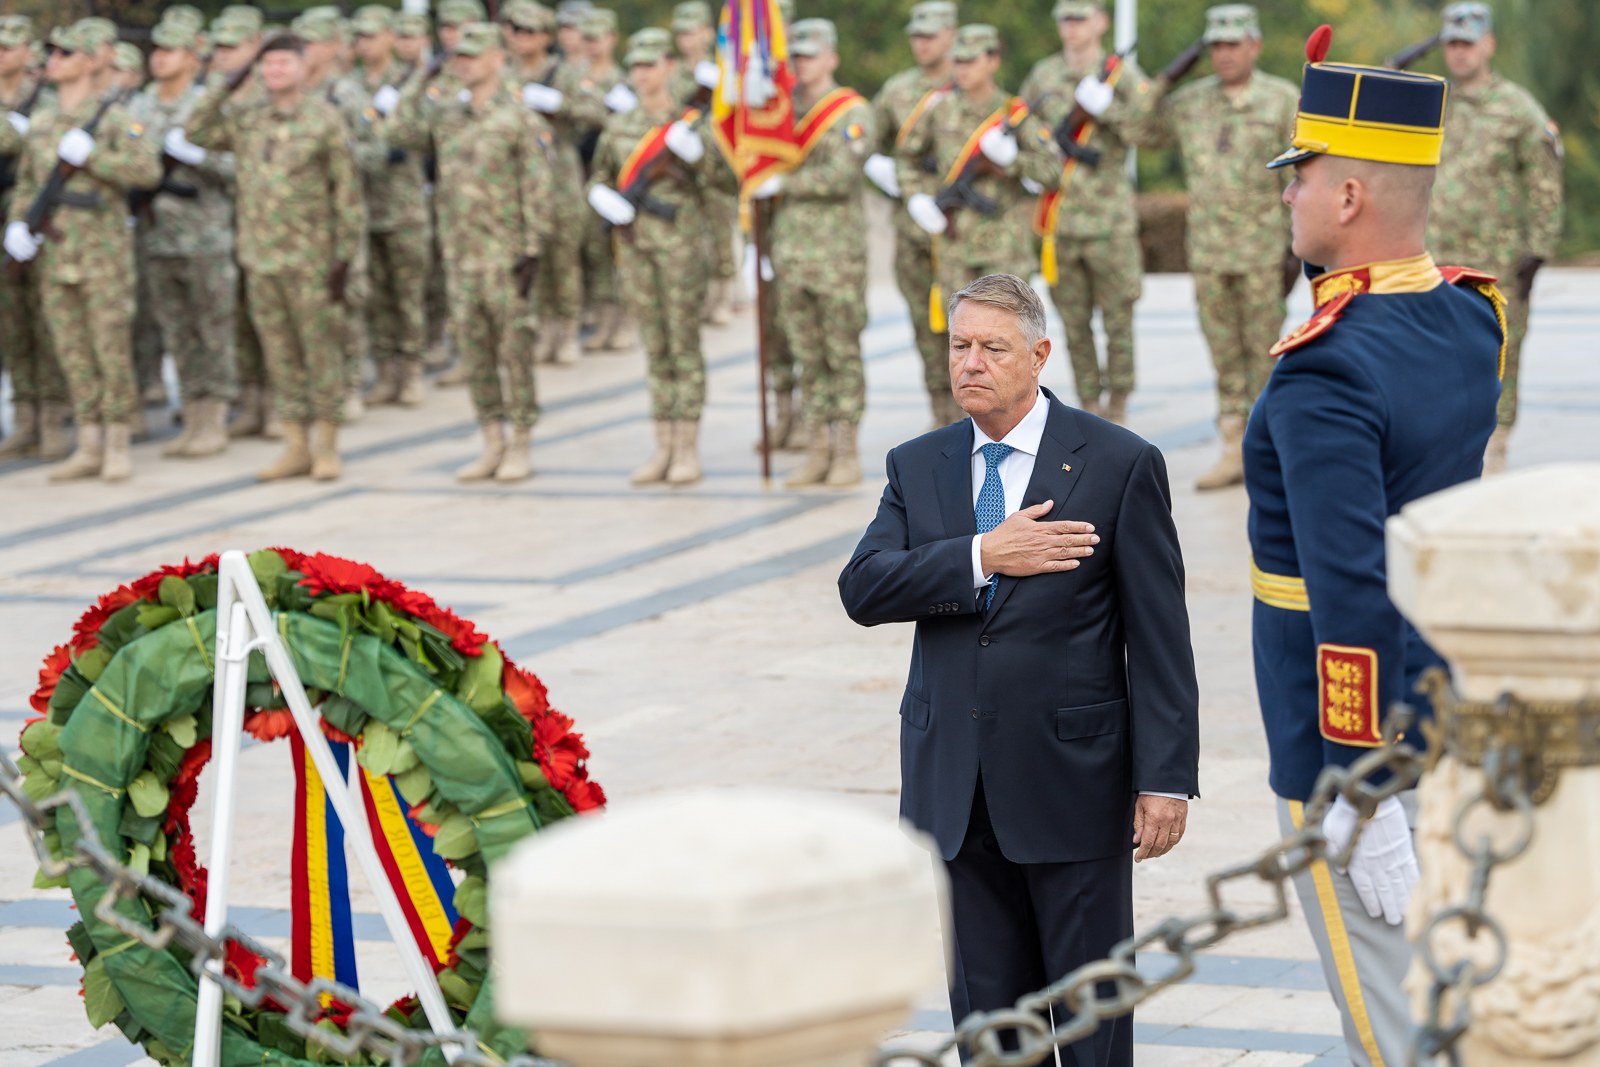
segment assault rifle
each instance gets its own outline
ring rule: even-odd
[[[1095,119],[1075,100],[1073,106],[1053,130],[1053,138],[1065,156],[1090,167],[1098,167],[1101,157],[1100,151],[1079,141],[1078,137],[1083,128]],[[1106,56],[1096,77],[1103,82],[1108,78],[1116,65],[1126,61],[1138,46],[1135,40],[1120,52]],[[1185,63],[1171,80],[1183,77],[1198,58],[1201,46],[1197,42],[1178,57],[1161,76],[1166,79],[1168,72],[1178,68],[1179,63]]]
[[[1391,70],[1404,71],[1435,49],[1441,43],[1441,34],[1436,33],[1431,36],[1408,47],[1384,60],[1383,65]]]
[[[63,160],[58,160],[45,185],[36,196],[25,217],[30,232],[58,238],[51,221],[55,208],[64,202],[69,202],[64,189],[66,183],[81,169]],[[108,93],[90,119],[80,128],[92,137],[105,114],[126,97],[127,90]],[[84,202],[82,206],[98,206],[98,195],[90,193],[95,203]]]
[[[0,196],[9,191],[17,185],[16,164],[16,156],[0,156]],[[29,96],[14,111],[28,118],[37,103],[46,84],[45,78],[40,76]]]
[[[957,177],[937,191],[934,198],[937,206],[951,219],[956,210],[963,208],[971,209],[986,217],[994,215],[1000,209],[997,201],[977,191],[974,182],[981,176],[999,173],[999,169],[979,149],[972,154]],[[1016,128],[1009,114],[997,128],[1007,134],[1012,134]],[[1041,98],[1024,103],[1023,120],[1028,116]]]

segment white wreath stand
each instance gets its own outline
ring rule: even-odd
[[[439,1034],[456,1030],[431,968],[425,961],[374,848],[363,810],[357,807],[348,788],[334,787],[345,779],[328,744],[244,552],[231,549],[219,561],[212,744],[217,767],[205,928],[207,935],[217,938],[226,926],[238,759],[241,746],[249,654],[259,648],[282,692],[369,885],[432,1029]],[[218,1067],[220,1054],[222,989],[216,982],[203,979],[200,983],[192,1067]],[[445,1057],[453,1062],[459,1046],[444,1046]],[[207,971],[221,973],[221,960],[209,961]]]

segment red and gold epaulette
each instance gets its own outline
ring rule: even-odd
[[[1507,299],[1497,286],[1497,276],[1473,268],[1454,266],[1447,266],[1438,268],[1446,282],[1453,285],[1465,285],[1474,288],[1490,301],[1501,332],[1501,340],[1497,376],[1503,380],[1509,341],[1509,328],[1505,311]]]
[[[1277,357],[1304,345],[1328,331],[1340,317],[1344,309],[1357,294],[1353,291],[1347,291],[1340,294],[1319,308],[1309,320],[1283,337],[1273,345],[1269,352],[1272,357]]]
[[[1496,276],[1473,268],[1456,266],[1443,266],[1438,268],[1447,283],[1454,285],[1477,285],[1485,283],[1494,284],[1498,281]]]

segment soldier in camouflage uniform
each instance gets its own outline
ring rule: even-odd
[[[447,96],[436,83],[421,81],[408,85],[388,126],[392,143],[437,156],[439,176],[437,198],[442,241],[449,268],[453,337],[470,371],[472,397],[484,438],[484,451],[477,460],[456,472],[459,480],[517,481],[530,477],[530,432],[538,416],[533,351],[537,320],[531,292],[553,224],[552,185],[555,172],[555,138],[545,123],[509,92],[505,84],[504,53],[498,26],[478,21],[462,25],[452,67],[462,91]],[[501,423],[511,426],[509,445]]]
[[[573,116],[585,135],[579,152],[598,144],[598,131],[612,115],[626,113],[637,107],[637,98],[627,83],[626,70],[618,66],[614,57],[617,40],[617,20],[614,10],[593,8],[585,14],[582,24],[584,63],[560,76],[554,86],[567,95]],[[587,214],[580,252],[583,271],[585,301],[595,317],[595,332],[582,344],[585,351],[629,351],[638,343],[623,307],[617,281],[616,253],[612,237],[594,213]]]
[[[183,432],[162,450],[168,457],[201,457],[221,452],[227,447],[226,417],[237,390],[234,346],[236,273],[233,257],[233,215],[229,189],[236,173],[231,153],[211,153],[188,142],[183,130],[204,89],[196,84],[201,40],[196,30],[184,22],[165,19],[151,32],[155,48],[149,61],[155,81],[129,104],[130,115],[144,126],[145,136],[164,146],[164,185],[146,199],[137,214],[137,240],[144,257],[154,317],[176,363],[183,405]]]
[[[303,40],[292,34],[281,34],[266,42],[255,64],[231,75],[227,83],[203,96],[190,119],[187,139],[206,150],[235,152],[238,182],[236,207],[238,260],[245,270],[251,311],[270,369],[286,447],[283,456],[256,476],[266,481],[308,474],[319,481],[339,477],[337,434],[343,415],[345,373],[342,347],[345,288],[362,243],[364,223],[359,176],[343,117],[322,95],[308,92]],[[229,96],[247,89],[255,65],[270,102],[247,108],[228,108]],[[309,444],[306,424],[314,423]]]
[[[70,445],[63,428],[71,409],[67,383],[55,358],[40,303],[36,271],[0,270],[0,361],[12,377],[13,433],[0,444],[0,462],[35,454],[49,463],[66,458]],[[40,76],[29,72],[33,39],[31,20],[25,15],[0,16],[0,112],[6,113],[7,123],[0,126],[0,158],[5,178],[0,190],[0,212],[9,212],[18,161],[31,116],[53,92]]]
[[[109,481],[131,476],[130,423],[139,408],[129,346],[134,301],[132,236],[126,224],[126,196],[128,188],[153,186],[160,180],[159,150],[120,106],[109,106],[92,132],[83,129],[102,107],[93,87],[105,59],[103,20],[81,20],[70,27],[53,30],[47,74],[59,90],[55,107],[34,115],[17,166],[18,183],[10,204],[4,246],[14,260],[35,263],[43,308],[56,353],[71,389],[78,426],[78,447],[66,462],[50,470],[52,482],[98,475]],[[37,195],[61,162],[75,167],[43,235],[33,235],[24,219]]]
[[[1503,78],[1490,67],[1496,44],[1489,5],[1477,2],[1453,3],[1444,10],[1443,47],[1451,80],[1442,153],[1429,211],[1429,245],[1437,263],[1469,265],[1497,274],[1505,297],[1508,334],[1497,426],[1486,448],[1484,474],[1504,471],[1507,441],[1517,413],[1517,384],[1521,345],[1527,329],[1529,297],[1536,272],[1555,253],[1563,224],[1562,173],[1563,146],[1556,125],[1527,90]]]
[[[136,381],[141,397],[141,409],[132,420],[133,440],[142,440],[146,433],[142,407],[165,407],[169,400],[161,372],[165,344],[153,311],[148,266],[143,248],[136,243],[135,253],[136,275],[136,299],[132,333],[132,348]],[[127,42],[116,42],[111,63],[111,87],[132,95],[143,85],[144,59],[138,48]]]
[[[445,338],[448,319],[448,310],[441,252],[439,246],[431,176],[434,164],[430,158],[421,161],[425,178],[423,190],[429,225],[429,259],[424,298],[427,340],[423,366],[430,368],[442,368],[449,365],[451,357],[449,346]],[[395,39],[394,50],[399,60],[413,70],[412,77],[418,77],[429,61],[429,54],[433,43],[430,22],[426,15],[401,13],[395,18]]]
[[[684,0],[674,6],[671,28],[677,52],[677,63],[670,92],[675,100],[687,102],[703,89],[710,90],[716,87],[719,71],[714,52],[717,34],[710,6],[705,0]],[[715,273],[708,287],[703,323],[721,326],[731,322],[730,307],[738,266],[734,253],[734,243],[738,236],[737,196],[724,190],[707,188],[705,192],[708,254],[714,257]]]
[[[924,379],[933,412],[933,429],[966,417],[954,400],[949,374],[947,335],[931,330],[928,295],[933,285],[932,236],[917,226],[903,206],[893,158],[902,143],[909,138],[925,113],[953,87],[951,54],[957,26],[957,6],[950,0],[927,0],[914,6],[906,30],[917,65],[888,79],[873,102],[874,124],[878,152],[867,162],[866,174],[885,195],[896,201],[892,215],[895,231],[895,274],[898,287],[909,306],[916,344],[924,365]]]
[[[606,124],[594,156],[587,200],[600,218],[615,227],[624,286],[645,347],[657,450],[632,476],[633,484],[691,484],[703,476],[697,452],[698,428],[705,400],[705,362],[700,343],[700,317],[708,268],[704,254],[703,188],[712,176],[731,181],[719,152],[708,149],[704,114],[687,123],[683,106],[672,98],[669,85],[674,63],[669,41],[647,33],[631,42],[625,61],[640,98],[637,107],[615,113]],[[624,173],[624,165],[642,144],[654,151],[637,158],[637,174]],[[664,142],[655,145],[654,138],[664,132]]]
[[[1062,320],[1080,404],[1119,423],[1124,420],[1127,398],[1134,388],[1133,307],[1142,292],[1142,265],[1133,190],[1125,169],[1131,134],[1148,109],[1149,82],[1131,58],[1122,65],[1113,88],[1097,78],[1105,60],[1100,41],[1110,24],[1101,0],[1058,0],[1053,10],[1064,49],[1039,61],[1021,87],[1023,98],[1037,101],[1036,112],[1053,129],[1079,102],[1094,117],[1095,129],[1086,146],[1100,153],[1098,166],[1077,165],[1062,198],[1055,234],[1058,280],[1049,291]],[[1105,370],[1099,364],[1090,320],[1098,307],[1107,337]],[[1102,391],[1109,390],[1108,404],[1099,407]]]
[[[114,74],[111,83],[117,88],[129,91],[136,91],[142,88],[145,82],[145,59],[138,47],[128,42],[118,42],[115,46],[112,67]]]
[[[1299,90],[1291,82],[1254,69],[1262,43],[1255,7],[1245,4],[1225,4],[1209,9],[1204,40],[1215,72],[1163,97],[1155,108],[1145,143],[1179,144],[1189,197],[1186,239],[1187,262],[1193,277],[1200,320],[1216,370],[1222,455],[1215,466],[1198,480],[1197,489],[1208,490],[1244,482],[1241,445],[1250,411],[1272,368],[1271,346],[1278,340],[1286,312],[1286,279],[1291,286],[1296,275],[1285,268],[1290,241],[1289,214],[1281,196],[1293,176],[1291,167],[1268,170],[1261,164],[1292,140]]]
[[[768,244],[774,272],[779,328],[787,337],[801,365],[801,396],[810,444],[806,459],[785,482],[789,488],[820,484],[843,489],[861,481],[856,439],[866,394],[859,333],[866,327],[866,227],[862,201],[863,165],[875,142],[870,104],[852,90],[841,90],[832,77],[838,65],[836,27],[827,19],[803,19],[794,24],[788,37],[797,79],[794,101],[798,127],[809,131],[802,158],[792,171],[766,179],[751,195],[762,200],[777,197]]]

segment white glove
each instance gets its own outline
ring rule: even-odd
[[[1009,167],[1017,158],[1019,151],[1018,143],[1013,135],[1000,126],[996,126],[987,131],[980,139],[979,148],[986,157],[997,166],[1002,168]]]
[[[1024,189],[1030,194],[1036,196],[1042,195],[1045,191],[1044,187],[1038,182],[1025,176],[1021,178],[1021,183]]]
[[[6,228],[3,243],[4,251],[18,262],[28,262],[36,255],[41,243],[33,236],[25,222],[16,221],[8,224]]]
[[[564,98],[560,91],[536,82],[530,82],[522,87],[522,100],[525,105],[544,114],[554,114],[560,111]]]
[[[665,136],[665,145],[675,155],[687,163],[693,164],[699,161],[705,152],[702,137],[682,120],[677,120],[670,125]]]
[[[163,147],[166,154],[187,165],[196,166],[203,162],[208,154],[206,150],[189,142],[184,129],[180,127],[173,127],[166,134]]]
[[[1074,92],[1074,99],[1091,115],[1097,118],[1109,108],[1114,98],[1114,88],[1093,75],[1088,75],[1079,82]]]
[[[80,128],[73,127],[66,132],[57,144],[58,157],[63,161],[75,167],[82,167],[94,147],[94,141],[91,135]]]
[[[1413,887],[1421,878],[1411,833],[1402,804],[1396,796],[1381,801],[1371,820],[1363,827],[1348,865],[1348,873],[1369,916],[1376,918],[1381,915],[1389,925],[1401,925]],[[1359,819],[1357,809],[1340,795],[1325,817],[1322,828],[1330,854],[1337,855],[1347,847]]]
[[[30,121],[28,117],[16,111],[11,111],[6,114],[6,118],[19,135],[24,137],[28,134],[30,126]]]
[[[756,248],[754,244],[747,244],[741,273],[749,298],[754,301],[758,296]],[[760,260],[760,276],[762,281],[769,282],[774,279],[775,274],[769,257],[762,256]]]
[[[638,104],[638,98],[630,88],[623,82],[618,82],[603,96],[603,101],[610,110],[617,113],[624,113],[632,111]]]
[[[623,226],[632,223],[636,216],[635,208],[620,193],[608,186],[596,185],[589,190],[588,201],[591,207],[603,218],[614,226]]]
[[[385,117],[391,115],[398,104],[400,96],[399,92],[394,86],[386,84],[376,90],[371,101],[375,110]]]
[[[709,89],[716,89],[719,83],[720,75],[720,69],[717,63],[707,60],[703,60],[695,64],[693,71],[693,77],[698,86]]]
[[[926,193],[915,193],[907,200],[906,206],[914,222],[927,233],[936,235],[944,233],[948,225],[948,221],[943,212],[937,205],[933,196]]]
[[[875,153],[869,157],[863,167],[866,177],[888,196],[897,199],[901,196],[898,182],[896,165],[893,159],[882,154]]]
[[[770,176],[752,191],[751,195],[752,199],[761,200],[772,198],[781,191],[782,181],[782,176],[775,174]]]

